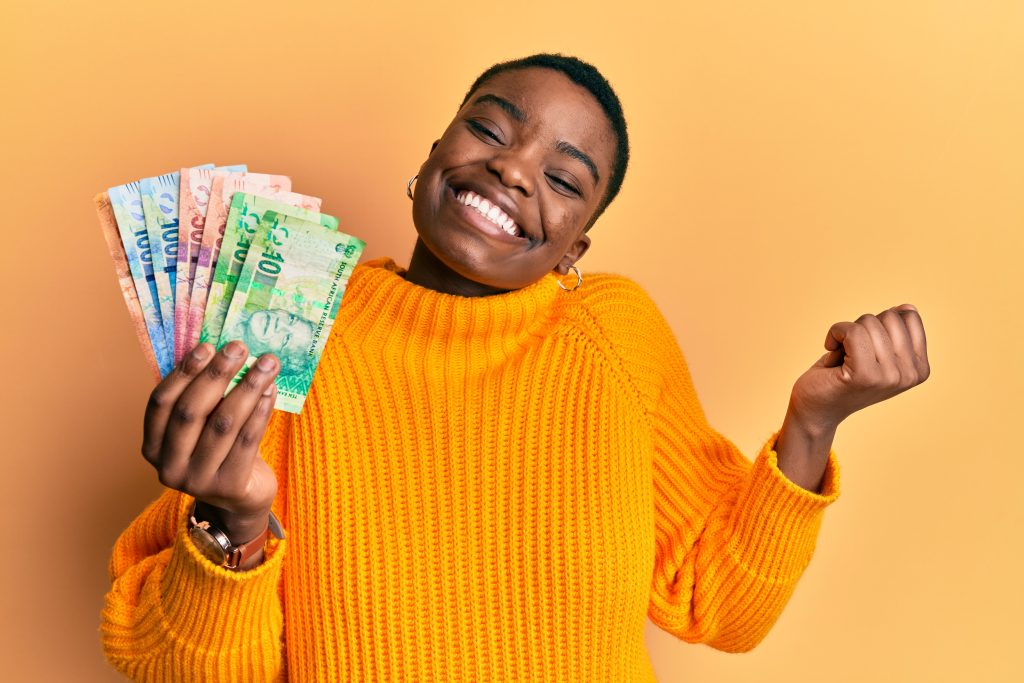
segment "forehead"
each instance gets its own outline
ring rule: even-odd
[[[615,139],[611,125],[601,105],[587,89],[575,83],[560,71],[539,67],[530,67],[502,72],[490,78],[479,86],[466,101],[465,108],[473,107],[477,98],[486,93],[498,95],[516,105],[526,116],[525,127],[535,130],[538,135],[568,142],[582,149],[592,156],[601,167],[602,175],[606,177],[610,170],[614,153]],[[494,103],[480,106],[497,107]]]

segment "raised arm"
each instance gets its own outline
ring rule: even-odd
[[[609,328],[629,330],[613,340],[647,409],[654,447],[653,466],[655,508],[656,558],[648,615],[656,625],[688,642],[702,642],[726,652],[748,651],[761,642],[780,615],[813,555],[825,508],[839,496],[839,465],[831,444],[837,425],[851,413],[901,392],[925,380],[929,373],[923,327],[914,307],[905,305],[832,326],[825,340],[826,353],[795,382],[782,428],[769,436],[751,463],[731,442],[710,426],[699,402],[684,356],[667,322],[651,299],[636,284],[624,283],[627,295],[618,315],[628,315],[635,324]]]

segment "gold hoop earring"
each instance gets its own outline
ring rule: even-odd
[[[418,177],[418,173],[408,180],[407,189],[407,196],[411,199],[413,199],[412,185]]]
[[[560,278],[558,280],[558,284],[563,290],[568,291],[573,291],[581,285],[582,281],[582,275],[579,269],[574,265],[570,265],[569,268],[575,272],[577,277],[577,282],[575,286],[571,288],[568,288],[563,285]]]

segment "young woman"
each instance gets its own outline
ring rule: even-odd
[[[922,322],[910,304],[831,326],[823,354],[793,385],[788,413],[751,462],[708,424],[671,328],[643,289],[622,274],[582,275],[575,264],[592,242],[588,232],[620,188],[629,158],[627,132],[619,100],[592,65],[561,55],[538,55],[494,66],[479,77],[407,188],[418,237],[408,269],[385,257],[362,262],[353,273],[303,412],[298,416],[271,411],[280,361],[267,353],[227,397],[222,393],[246,356],[243,342],[197,347],[154,389],[147,407],[142,451],[168,489],[119,536],[110,562],[112,584],[102,616],[103,649],[114,666],[136,680],[540,681],[654,681],[644,641],[645,617],[680,638],[728,651],[748,651],[766,636],[811,558],[824,509],[839,495],[838,463],[831,447],[836,427],[847,415],[922,382],[929,373]]]

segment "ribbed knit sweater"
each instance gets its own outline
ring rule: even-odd
[[[275,412],[259,450],[280,481],[274,508],[287,537],[269,540],[263,565],[237,573],[213,565],[191,544],[185,528],[192,497],[168,488],[131,523],[114,545],[100,632],[105,655],[116,668],[138,681],[655,681],[644,639],[645,616],[676,637],[727,651],[747,651],[761,641],[781,613],[814,550],[824,510],[839,494],[839,468],[833,449],[819,494],[796,486],[778,468],[774,431],[752,461],[708,424],[681,350],[659,308],[637,283],[619,274],[589,274],[576,291],[562,291],[553,272],[520,290],[483,297],[448,295],[409,282],[394,261],[382,256],[355,267],[302,414]]]

